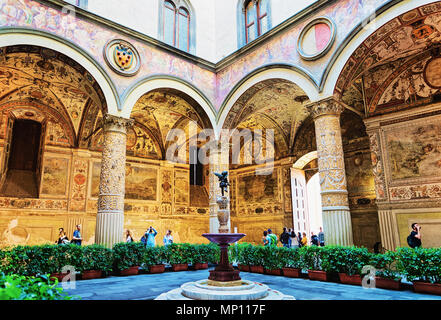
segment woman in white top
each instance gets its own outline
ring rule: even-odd
[[[292,231],[290,232],[291,248],[298,248],[299,246],[298,238],[297,237],[294,231]]]
[[[130,230],[126,230],[126,242],[129,243],[133,242],[134,241],[131,233]]]
[[[171,234],[173,232],[170,230],[168,230],[166,235],[165,235],[163,240],[164,244],[164,246],[166,246],[173,243],[173,238]]]

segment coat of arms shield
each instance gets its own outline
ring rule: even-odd
[[[120,44],[115,47],[114,52],[114,61],[117,66],[122,70],[127,70],[131,68],[134,62],[134,55],[133,51],[129,48],[121,44]]]

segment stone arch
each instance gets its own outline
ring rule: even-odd
[[[371,19],[371,21],[368,19],[359,23],[346,38],[334,54],[324,73],[322,82],[319,89],[324,97],[332,96],[336,87],[339,78],[347,62],[360,45],[367,39],[376,32],[384,25],[400,15],[420,6],[431,3],[433,1],[421,0],[414,0],[411,4],[404,2],[393,3],[393,4],[388,3],[377,9],[375,18]]]
[[[208,118],[211,126],[214,130],[216,128],[215,111],[209,99],[198,89],[187,82],[178,78],[172,77],[165,75],[159,75],[161,76],[148,77],[134,84],[134,85],[127,89],[123,96],[123,101],[122,116],[128,118],[129,118],[136,103],[145,94],[158,89],[171,89],[182,92],[196,101],[203,110]]]
[[[37,31],[24,28],[15,28],[8,27],[0,29],[0,48],[17,45],[32,45],[50,49],[63,54],[75,61],[88,71],[93,78],[97,81],[103,93],[107,107],[107,112],[114,115],[119,115],[120,106],[118,93],[113,82],[98,62],[86,52],[71,42],[49,33],[41,31]]]
[[[225,99],[219,111],[217,118],[217,131],[219,132],[224,126],[228,115],[231,110],[240,97],[251,88],[260,82],[272,79],[280,79],[291,82],[300,87],[305,93],[311,101],[315,101],[319,99],[319,94],[318,87],[311,76],[305,71],[300,68],[283,65],[273,65],[271,66],[265,66],[256,70],[240,81]]]
[[[318,159],[318,153],[317,151],[313,151],[303,156],[299,159],[293,164],[293,168],[298,169],[304,169],[307,164],[316,159]]]

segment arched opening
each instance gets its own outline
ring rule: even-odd
[[[225,117],[223,129],[235,130],[231,133],[230,167],[231,187],[230,191],[231,203],[231,228],[247,234],[246,241],[260,244],[263,230],[271,229],[275,234],[280,235],[285,227],[294,228],[293,220],[292,181],[291,177],[293,164],[296,159],[295,154],[299,131],[308,118],[308,113],[304,105],[309,99],[303,90],[293,82],[278,78],[272,78],[257,83],[244,92],[235,102]]]
[[[0,210],[5,218],[14,221],[14,229],[0,236],[0,243],[9,244],[8,236],[18,230],[24,234],[24,243],[33,244],[56,241],[58,228],[63,227],[70,238],[76,224],[84,224],[83,235],[87,243],[93,236],[94,226],[88,225],[86,216],[88,199],[88,180],[90,159],[102,157],[89,149],[89,136],[93,129],[91,125],[96,120],[96,116],[107,112],[107,104],[100,86],[93,76],[81,64],[60,52],[35,45],[17,45],[0,48],[0,150],[1,154],[0,169],[1,178],[0,183]],[[29,214],[44,210],[45,216]],[[70,216],[70,212],[78,213],[74,217]],[[57,216],[56,222],[51,215]],[[44,231],[38,227],[44,225]]]

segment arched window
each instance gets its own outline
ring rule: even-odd
[[[239,36],[239,46],[242,46],[252,41],[269,30],[271,28],[270,13],[270,0],[247,0],[240,2],[242,7],[240,16],[239,21],[239,25],[243,26],[240,31]]]
[[[190,10],[186,7],[182,6],[182,1],[180,1],[181,6],[176,6],[174,2],[170,0],[164,0],[162,7],[162,21],[160,38],[166,43],[187,52],[192,51],[192,24]]]

